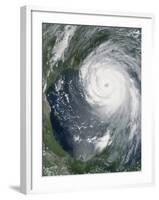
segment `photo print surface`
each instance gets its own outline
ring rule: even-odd
[[[72,25],[62,24],[42,23],[42,110],[42,116],[43,120],[42,127],[43,140],[42,163],[42,175],[47,176],[81,174],[86,174],[141,171],[141,38],[142,30],[138,28],[95,26],[83,25]]]

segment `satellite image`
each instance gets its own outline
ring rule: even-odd
[[[42,111],[43,125],[42,130],[43,134],[42,171],[43,176],[86,174],[141,171],[141,38],[142,32],[141,28],[115,27],[80,25],[54,24],[48,23],[42,23],[42,30]]]

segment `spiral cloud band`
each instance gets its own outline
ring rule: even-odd
[[[116,171],[121,171],[132,166],[137,166],[141,161],[141,30],[136,28],[102,27],[93,26],[59,25],[50,25],[47,29],[47,34],[54,40],[54,44],[50,48],[50,56],[46,80],[43,80],[44,91],[50,110],[50,118],[55,137],[64,150],[68,152],[74,159],[85,162],[95,159],[102,159],[102,163],[109,168],[113,166]],[[49,86],[45,90],[50,74],[56,74],[56,76]]]

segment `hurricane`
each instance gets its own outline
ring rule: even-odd
[[[95,164],[88,173],[98,171],[99,165],[106,171],[128,171],[129,169],[138,170],[141,166],[141,29],[137,28],[94,26],[45,24],[44,28],[43,37],[48,39],[43,44],[43,48],[47,50],[47,66],[45,69],[45,75],[43,79],[43,88],[44,100],[47,104],[49,112],[49,117],[53,131],[52,134],[63,150],[67,152],[72,159],[85,163],[93,161],[100,164]]]

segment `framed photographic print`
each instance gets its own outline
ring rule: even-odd
[[[148,185],[153,183],[153,123],[152,118],[153,112],[151,95],[152,89],[152,26],[153,20],[151,15],[145,14],[138,14],[89,11],[69,11],[26,6],[21,8],[21,189],[22,193],[52,192],[103,188],[115,186],[129,186]]]

